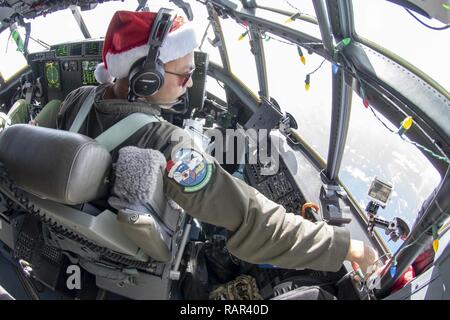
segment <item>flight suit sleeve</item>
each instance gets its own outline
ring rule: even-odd
[[[289,213],[280,205],[273,202],[244,182],[232,176],[221,167],[214,158],[206,154],[201,154],[211,166],[211,174],[207,183],[198,190],[185,186],[172,175],[177,167],[172,161],[178,159],[172,159],[176,153],[172,149],[169,156],[167,151],[168,166],[164,179],[164,188],[165,194],[176,202],[190,215],[204,222],[223,227],[229,230],[231,235],[227,241],[227,247],[230,253],[243,260],[253,263],[269,263],[283,268],[298,269],[308,268],[325,271],[338,271],[348,252],[350,241],[350,235],[347,229],[328,225],[324,222],[314,223],[304,219],[300,216]]]

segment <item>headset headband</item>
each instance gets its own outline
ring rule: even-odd
[[[150,32],[148,41],[149,49],[147,56],[145,60],[144,65],[156,63],[159,56],[159,49],[162,45],[164,41],[166,36],[169,32],[172,26],[173,22],[172,15],[170,14],[171,10],[165,8],[161,8],[158,12],[156,17],[154,21]]]

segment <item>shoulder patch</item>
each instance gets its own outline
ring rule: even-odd
[[[176,152],[174,159],[168,161],[166,169],[168,172],[168,177],[176,181],[180,186],[184,187],[184,192],[193,192],[198,191],[205,187],[209,182],[212,176],[212,170],[213,172],[212,164],[208,163],[201,153],[189,148],[182,148]]]

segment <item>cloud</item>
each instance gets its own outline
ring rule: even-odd
[[[418,174],[421,172],[417,166],[417,162],[412,160],[406,153],[401,153],[396,151],[392,151],[393,162],[397,164],[403,169],[406,171],[411,171]]]
[[[344,169],[344,171],[348,172],[353,178],[360,180],[368,184],[371,183],[372,179],[372,177],[368,177],[362,170],[356,167],[348,166],[347,165]]]

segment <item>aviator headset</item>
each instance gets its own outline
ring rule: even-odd
[[[166,36],[169,32],[173,23],[174,19],[171,14],[171,9],[161,8],[158,12],[156,17],[152,25],[148,40],[149,49],[147,56],[140,59],[134,63],[129,72],[129,80],[128,101],[135,101],[137,97],[151,96],[157,92],[163,85],[165,76],[164,66],[162,62],[159,58],[160,48],[163,43]]]

